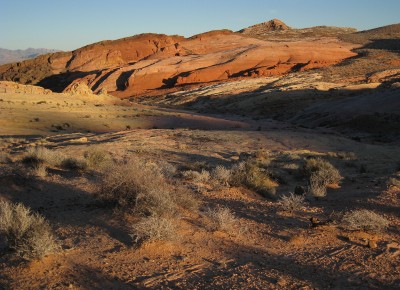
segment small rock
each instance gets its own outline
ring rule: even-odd
[[[368,240],[368,247],[373,249],[376,248],[377,248],[377,244],[376,241],[372,240]]]

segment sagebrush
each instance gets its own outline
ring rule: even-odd
[[[49,223],[41,215],[34,213],[28,208],[21,204],[14,204],[4,201],[0,201],[0,231],[3,236],[8,247],[18,255],[26,259],[40,258],[49,253],[56,251],[58,247],[56,240]]]
[[[389,221],[382,216],[372,211],[364,209],[358,209],[360,210],[355,210],[345,213],[342,220],[345,226],[351,229],[380,232],[387,228],[389,225]]]

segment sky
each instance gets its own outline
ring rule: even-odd
[[[362,30],[374,28],[390,24],[400,23],[400,0],[272,0],[138,0],[21,0],[0,0],[0,47],[8,49],[45,48],[65,50],[72,50],[94,42],[110,39],[116,39],[146,32],[183,35],[187,37],[204,32],[217,29],[230,29],[236,31],[249,26],[275,18],[282,20],[288,25],[295,28],[302,28],[320,25],[352,27]]]

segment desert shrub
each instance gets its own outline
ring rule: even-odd
[[[299,170],[300,168],[300,166],[298,164],[294,163],[287,163],[282,165],[282,169],[289,170],[287,171],[292,171]]]
[[[326,189],[327,184],[325,179],[320,178],[317,174],[314,174],[310,176],[308,191],[310,195],[316,198],[318,198],[325,197],[327,194],[327,187]]]
[[[296,195],[292,193],[290,193],[290,194],[282,196],[280,199],[282,206],[286,211],[292,212],[296,210],[297,210],[304,205],[305,197],[301,195]]]
[[[45,163],[51,166],[60,166],[64,159],[65,159],[65,155],[59,152],[48,149],[44,147],[32,147],[28,148],[22,160],[25,163],[33,165],[36,165],[40,163]]]
[[[227,169],[227,168],[221,165],[216,166],[211,172],[211,176],[214,181],[222,185],[228,185],[231,175],[231,170]]]
[[[224,231],[228,233],[231,233],[237,230],[238,223],[238,219],[236,217],[231,211],[231,210],[226,207],[219,207],[217,208],[207,208],[204,213],[209,219],[210,221],[210,229],[214,231],[218,230],[220,231]]]
[[[363,230],[368,231],[373,231],[378,232],[383,230],[389,226],[389,221],[385,218],[378,214],[374,212],[369,210],[362,209],[360,210],[355,210],[345,213],[342,220],[345,225],[351,229]]]
[[[311,158],[306,161],[303,169],[306,175],[310,177],[310,179],[313,175],[315,179],[319,179],[321,183],[330,184],[334,184],[339,183],[342,178],[339,171],[330,163],[320,158]]]
[[[164,161],[160,161],[158,164],[160,170],[163,175],[167,178],[173,178],[177,173],[177,169],[175,166],[170,163]]]
[[[62,167],[69,170],[76,170],[81,171],[87,169],[88,165],[87,161],[85,159],[81,159],[72,157],[68,157],[61,162],[61,167]]]
[[[84,156],[86,160],[89,167],[94,168],[98,168],[102,166],[109,161],[110,161],[110,155],[107,151],[99,150],[91,150],[93,151],[88,151],[84,152]]]
[[[39,258],[56,250],[57,248],[57,244],[49,224],[43,217],[27,208],[21,204],[14,204],[2,201],[0,204],[0,233],[4,236],[7,246],[20,256],[27,259]]]
[[[183,185],[178,183],[174,186],[172,198],[177,205],[192,212],[197,212],[199,208],[200,203],[199,199],[195,196],[191,190]]]
[[[45,164],[41,163],[39,164],[34,165],[33,170],[33,174],[38,177],[46,177],[47,175],[47,166]]]
[[[338,152],[328,152],[328,155],[333,157],[338,158],[345,160],[355,160],[357,159],[357,155],[353,152],[348,152],[340,151]]]
[[[6,152],[0,152],[0,163],[9,163],[11,162],[11,158],[9,156]]]
[[[171,220],[158,216],[150,216],[144,218],[140,221],[136,223],[132,226],[132,236],[136,242],[150,240],[148,241],[152,241],[161,240],[166,241],[175,239],[177,230]]]
[[[389,179],[387,183],[388,187],[395,187],[400,188],[400,179],[396,178],[389,178]]]
[[[265,196],[274,197],[276,192],[276,188],[278,185],[269,175],[268,171],[260,167],[258,163],[248,160],[249,161],[239,163],[233,166],[231,170],[231,174],[230,183],[234,185],[243,185],[252,189]]]
[[[201,172],[190,170],[182,172],[182,174],[183,178],[197,182],[203,182],[201,183],[208,182],[210,178],[210,173],[206,170],[204,168]]]
[[[173,216],[177,214],[177,208],[182,207],[194,210],[198,208],[198,201],[190,191],[186,189],[180,184],[174,185],[167,183],[160,169],[156,164],[138,158],[134,158],[125,163],[114,164],[107,168],[102,179],[101,188],[99,195],[100,198],[109,203],[129,208],[136,213],[148,216]]]

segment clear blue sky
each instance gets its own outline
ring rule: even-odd
[[[354,27],[360,30],[368,29],[400,22],[400,0],[272,0],[138,0],[4,0],[0,0],[0,47],[11,49],[24,49],[30,47],[38,48],[40,47],[67,50],[75,49],[87,44],[107,39],[115,39],[141,33],[150,32],[189,36],[214,29],[227,29],[236,30],[274,18],[280,19],[290,26],[298,28],[323,25]]]

